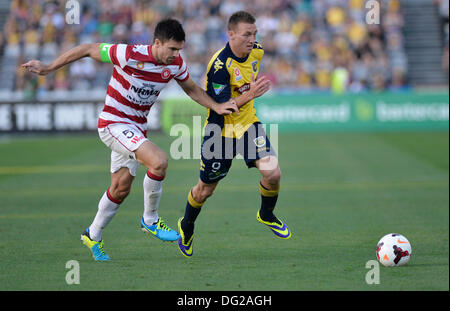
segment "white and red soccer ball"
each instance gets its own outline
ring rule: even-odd
[[[412,251],[410,242],[403,235],[395,233],[391,233],[386,235],[381,238],[377,245],[376,254],[379,261],[382,265],[387,266],[401,266],[406,264],[410,259]]]

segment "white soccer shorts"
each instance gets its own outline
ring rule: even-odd
[[[105,145],[112,150],[111,155],[111,173],[117,172],[120,168],[124,167],[128,168],[132,176],[136,176],[140,164],[136,159],[134,151],[138,149],[144,142],[148,140],[140,130],[135,126],[131,124],[115,123],[116,124],[111,124],[103,128],[99,128],[98,130],[100,138]]]

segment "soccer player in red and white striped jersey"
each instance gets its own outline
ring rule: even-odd
[[[132,123],[136,125],[142,133],[146,133],[147,121],[147,116],[152,106],[156,100],[161,90],[173,79],[180,83],[186,82],[189,78],[189,73],[186,64],[180,55],[172,56],[168,59],[169,65],[158,62],[153,55],[151,50],[153,46],[145,45],[101,44],[101,56],[103,61],[114,64],[113,73],[107,90],[107,94],[104,108],[99,118],[99,127],[102,128],[114,123]],[[178,49],[177,45],[173,49]]]
[[[185,34],[181,24],[173,19],[164,19],[155,28],[152,45],[136,45],[96,43],[92,44],[82,44],[64,53],[47,65],[37,60],[29,61],[21,66],[31,72],[41,75],[45,75],[81,58],[90,57],[98,61],[114,64],[113,73],[108,86],[104,107],[99,117],[98,130],[100,138],[111,150],[111,184],[100,200],[97,213],[92,223],[81,235],[82,242],[90,249],[95,260],[110,260],[103,249],[102,232],[115,215],[120,205],[128,195],[140,163],[148,169],[143,181],[144,193],[144,212],[140,224],[143,231],[154,235],[163,241],[174,241],[179,238],[179,234],[167,226],[158,214],[159,203],[162,191],[162,181],[165,177],[168,161],[168,157],[164,151],[147,139],[147,117],[159,94],[169,81],[174,79],[191,98],[202,106],[209,108],[222,116],[239,111],[234,100],[218,104],[190,78],[188,68],[180,54],[185,42]]]

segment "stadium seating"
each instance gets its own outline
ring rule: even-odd
[[[196,82],[202,84],[207,63],[212,54],[227,41],[226,22],[229,15],[236,10],[248,10],[256,16],[259,31],[258,38],[266,52],[262,70],[272,81],[275,88],[311,91],[331,91],[333,76],[336,67],[348,72],[347,90],[353,92],[402,88],[408,85],[408,61],[406,56],[403,29],[404,24],[400,0],[379,1],[384,23],[377,25],[366,24],[367,9],[364,0],[318,0],[286,1],[256,0],[249,1],[231,0],[224,1],[214,0],[207,1],[197,0],[184,1],[146,0],[78,0],[81,8],[80,25],[65,23],[65,1],[35,0],[10,0],[9,14],[5,18],[0,43],[0,90],[35,96],[44,93],[48,95],[54,92],[81,91],[85,95],[104,92],[111,70],[110,66],[88,61],[77,62],[55,74],[44,77],[36,77],[17,69],[17,64],[35,57],[47,63],[60,53],[77,44],[88,42],[117,42],[133,44],[151,44],[153,30],[157,22],[165,16],[173,16],[183,23],[187,36],[185,47],[182,53],[189,65],[191,75]]]

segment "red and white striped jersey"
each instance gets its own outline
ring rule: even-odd
[[[147,117],[152,106],[155,102],[160,92],[173,77],[180,82],[186,81],[189,77],[187,66],[180,55],[169,65],[158,63],[154,58],[151,52],[151,45],[101,44],[102,61],[111,62],[114,66],[113,73],[108,86],[104,107],[99,117],[98,127],[103,128],[110,124],[117,123],[126,123],[133,124],[139,128],[145,135],[147,130]]]

